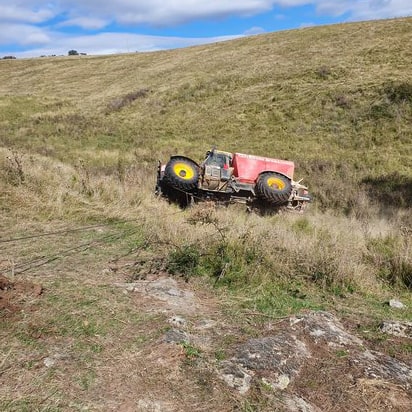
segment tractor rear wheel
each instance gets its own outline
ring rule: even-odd
[[[179,189],[183,191],[188,192],[192,191],[197,188],[199,176],[198,165],[197,167],[196,163],[189,159],[184,157],[173,157],[166,165],[164,173],[164,180],[173,187]]]
[[[273,205],[281,205],[287,203],[292,191],[292,184],[290,179],[283,175],[273,172],[268,172],[266,173],[262,173],[259,177],[256,186],[256,191],[259,197],[264,199]]]

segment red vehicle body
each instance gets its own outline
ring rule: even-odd
[[[239,153],[234,153],[232,165],[234,169],[233,174],[238,178],[240,182],[247,183],[255,183],[257,178],[262,172],[269,171],[275,171],[293,179],[294,169],[294,162],[269,158],[243,154]]]
[[[220,151],[213,149],[206,153],[205,159],[199,164],[184,156],[172,156],[166,165],[162,165],[159,160],[156,193],[160,194],[183,205],[198,200],[210,200],[227,203],[244,203],[248,205],[276,209],[283,207],[296,210],[303,210],[311,200],[307,187],[293,180],[295,167],[292,161],[282,160],[266,157]]]

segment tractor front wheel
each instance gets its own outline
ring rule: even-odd
[[[164,180],[173,187],[179,189],[183,191],[188,192],[192,191],[197,188],[199,176],[198,165],[197,167],[196,163],[189,159],[184,157],[172,157],[166,165],[164,173]]]
[[[256,191],[259,197],[264,199],[273,205],[281,205],[287,203],[291,194],[292,190],[292,184],[290,179],[283,175],[277,173],[271,172],[263,173],[259,176],[256,186]]]

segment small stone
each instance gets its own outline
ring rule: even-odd
[[[401,309],[405,308],[405,305],[401,302],[400,301],[395,299],[391,299],[389,302],[389,306],[394,308]]]
[[[252,376],[251,372],[243,368],[239,365],[230,361],[226,361],[222,363],[222,369],[220,373],[221,378],[225,381],[227,385],[237,390],[240,394],[244,394],[248,392],[251,386]]]
[[[48,357],[43,360],[44,365],[48,368],[54,366],[56,362],[56,360],[55,359],[51,357]]]
[[[384,321],[380,326],[380,330],[384,333],[390,334],[396,336],[408,338],[412,338],[412,322],[390,321]]]
[[[287,388],[290,382],[290,378],[286,375],[280,375],[277,382],[274,386],[282,390],[283,390]]]
[[[183,317],[177,316],[172,316],[168,321],[169,323],[178,327],[185,327],[187,323],[185,319]]]

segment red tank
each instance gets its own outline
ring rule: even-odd
[[[238,178],[240,182],[247,183],[255,183],[259,175],[263,172],[270,171],[284,174],[292,180],[294,172],[294,162],[290,161],[276,159],[244,154],[238,153],[234,153],[233,158],[232,165],[234,169],[233,175]]]

